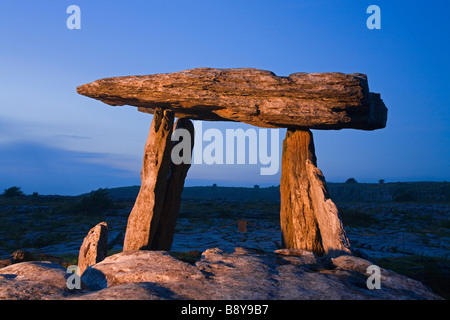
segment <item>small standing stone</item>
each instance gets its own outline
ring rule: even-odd
[[[83,242],[79,252],[78,265],[80,275],[90,266],[100,262],[104,260],[107,255],[108,233],[108,228],[106,222],[101,222],[91,229],[88,233]]]

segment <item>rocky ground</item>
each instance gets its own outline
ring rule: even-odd
[[[341,204],[342,212],[351,211],[353,215],[363,212],[371,218],[362,222],[355,222],[345,227],[353,247],[373,258],[399,256],[412,254],[450,259],[450,235],[442,228],[437,228],[431,224],[439,225],[448,220],[449,205],[439,204],[424,205],[397,203],[384,204]],[[181,213],[177,226],[178,231],[175,236],[172,251],[205,250],[212,247],[219,247],[225,250],[230,250],[238,246],[272,252],[280,247],[280,229],[276,214],[265,216],[263,212],[249,211],[244,214],[210,213],[206,216]],[[7,231],[0,236],[0,257],[5,258],[18,248],[54,255],[77,254],[84,236],[99,221],[71,223],[70,217],[48,217],[44,220],[35,219],[34,206],[29,209],[25,206],[19,211],[2,218],[2,225],[12,224],[19,220],[23,226],[28,222],[34,226],[25,233],[20,235],[20,239],[8,237]],[[108,223],[110,250],[120,252],[129,208],[107,212],[102,218]],[[191,202],[190,207],[198,205],[203,209],[208,206],[220,210],[227,207],[226,203],[197,203]],[[247,227],[245,232],[238,232],[238,220],[246,221]]]
[[[66,285],[67,273],[60,265],[48,262],[23,262],[0,269],[0,299],[103,300],[158,300],[162,299],[217,300],[278,300],[283,299],[294,300],[305,299],[328,300],[391,299],[412,300],[423,299],[438,300],[442,298],[434,294],[430,289],[419,282],[385,269],[380,269],[380,287],[369,289],[367,271],[372,262],[352,256],[341,256],[333,259],[319,258],[312,253],[299,250],[280,250],[270,253],[258,253],[248,249],[236,248],[231,254],[215,248],[204,251],[199,260],[193,264],[184,262],[163,251],[131,251],[119,253],[108,257],[85,271],[81,278],[83,284],[80,290],[69,290]]]
[[[390,262],[394,259],[421,259],[424,264],[434,258],[437,263],[437,268],[443,277],[432,280],[437,283],[448,280],[450,252],[450,230],[449,220],[450,204],[445,202],[422,203],[418,202],[354,202],[342,201],[337,203],[353,248],[357,251],[358,255],[373,262]],[[133,200],[117,201],[115,206],[99,214],[86,215],[68,210],[72,205],[73,199],[59,198],[51,199],[43,197],[38,201],[4,201],[0,203],[0,259],[8,259],[13,251],[24,249],[40,257],[57,257],[56,261],[64,261],[63,265],[76,264],[79,249],[84,238],[89,230],[100,221],[107,221],[109,230],[109,255],[121,252],[127,218],[133,204]],[[211,248],[219,248],[227,253],[232,253],[237,246],[261,254],[266,253],[270,255],[280,248],[279,203],[265,196],[267,200],[247,201],[240,199],[233,201],[221,198],[198,199],[194,197],[184,200],[178,221],[172,251],[177,252],[187,252],[195,250],[201,253]],[[419,274],[418,280],[424,280],[420,273],[427,272],[427,266],[412,265],[416,272],[408,276]],[[245,229],[238,229],[239,221],[245,221]],[[4,276],[3,281],[12,280]]]

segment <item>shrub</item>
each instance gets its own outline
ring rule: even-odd
[[[417,201],[417,197],[414,191],[402,191],[404,192],[399,192],[394,195],[393,200],[399,202],[412,202]]]
[[[10,198],[24,196],[24,194],[21,189],[20,187],[14,186],[9,188],[8,188],[4,190],[3,195],[8,198]]]
[[[193,265],[198,261],[200,260],[202,254],[200,251],[196,250],[190,250],[192,251],[184,252],[173,252],[175,251],[170,252],[171,255],[181,261],[189,263]]]
[[[394,271],[398,273],[419,281],[428,286],[437,294],[448,300],[450,297],[450,288],[448,284],[450,280],[450,269],[448,260],[439,258],[414,255],[401,257],[390,257],[378,258],[375,262],[380,265],[380,267]]]
[[[83,197],[75,206],[75,211],[83,213],[87,215],[97,215],[101,214],[105,210],[110,209],[114,207],[114,204],[106,188],[93,191],[88,195]]]
[[[371,227],[379,223],[379,221],[377,217],[369,213],[362,212],[357,209],[346,209],[340,208],[339,213],[343,222],[344,226],[359,227]]]

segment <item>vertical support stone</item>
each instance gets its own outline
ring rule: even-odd
[[[287,248],[295,248],[309,250],[319,254],[323,254],[323,248],[318,224],[310,201],[304,201],[309,199],[309,186],[306,169],[306,160],[316,165],[316,160],[311,131],[296,130],[296,131],[288,129],[283,143],[282,162],[282,169],[280,187],[281,206],[280,209],[280,219],[282,234],[282,247]]]
[[[179,141],[174,141],[172,150],[175,151],[177,145],[181,146],[180,151],[182,153],[189,151],[189,163],[184,163],[176,164],[172,162],[162,209],[158,228],[151,244],[151,250],[162,250],[169,251],[172,245],[175,232],[176,221],[180,210],[182,193],[186,176],[191,165],[190,161],[192,156],[192,152],[194,144],[194,127],[192,122],[186,118],[179,118],[175,125],[175,130],[184,129],[190,138],[184,137]],[[185,139],[191,140],[189,141],[183,139]]]
[[[141,173],[141,188],[131,213],[129,217],[125,237],[123,250],[125,251],[150,249],[150,245],[159,225],[159,221],[167,186],[167,178],[170,169],[172,144],[171,138],[173,127],[174,115],[173,111],[156,108],[147,141],[145,147],[143,165]]]
[[[321,171],[317,168],[313,137],[310,130],[296,130],[288,129],[283,143],[282,170],[280,187],[281,201],[280,219],[282,234],[282,246],[286,248],[296,248],[312,251],[319,255],[326,254],[332,256],[351,253],[350,245],[345,233],[337,208],[328,195],[325,180]]]

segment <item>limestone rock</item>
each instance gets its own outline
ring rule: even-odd
[[[113,106],[124,105],[137,106],[141,112],[153,113],[158,107],[174,110],[176,117],[188,117],[192,119],[223,121],[238,121],[261,127],[272,127],[332,129],[352,128],[370,130],[386,127],[387,110],[379,94],[369,92],[367,76],[363,74],[321,73],[294,73],[287,77],[276,76],[273,72],[258,69],[246,68],[226,69],[198,68],[167,74],[159,74],[140,76],[117,77],[98,80],[78,87],[78,93],[101,101]]]
[[[173,292],[153,282],[134,282],[130,283],[125,283],[114,286],[98,291],[91,292],[86,294],[70,297],[71,300],[171,300],[180,299]]]
[[[282,170],[280,189],[281,202],[280,215],[280,220],[282,232],[282,247],[309,250],[320,255],[324,253],[333,256],[351,253],[350,244],[346,236],[337,208],[328,195],[325,180],[321,172],[316,166],[316,159],[312,133],[308,130],[292,130],[288,129],[283,143]]]
[[[0,268],[3,268],[12,264],[12,261],[9,259],[1,259],[0,262]]]
[[[181,198],[184,186],[186,176],[190,167],[190,163],[184,163],[176,164],[171,161],[170,173],[167,184],[167,188],[165,193],[163,206],[161,210],[161,215],[159,224],[155,236],[152,241],[151,246],[151,250],[162,250],[169,251],[172,245],[175,232],[176,221],[177,219],[181,204]],[[175,125],[175,129],[186,129],[191,138],[190,145],[191,155],[194,143],[194,127],[192,122],[186,118],[179,118]],[[182,141],[174,141],[172,151],[178,145]]]
[[[123,252],[109,257],[103,261],[87,269],[82,276],[82,281],[92,290],[99,290],[123,284],[132,283],[149,282],[158,284],[159,287],[163,287],[172,292],[177,293],[172,295],[177,298],[190,299],[194,299],[208,290],[208,286],[202,273],[192,265],[178,260],[165,251],[155,251],[139,250]]]
[[[163,251],[137,251],[120,253],[107,258],[102,262],[89,268],[82,277],[83,282],[100,291],[86,295],[86,299],[132,299],[134,292],[142,299],[172,299],[215,300],[222,299],[253,300],[262,299],[266,300],[287,299],[291,300],[316,299],[441,299],[421,283],[381,268],[381,290],[371,290],[367,288],[366,281],[369,275],[366,271],[371,262],[357,257],[345,255],[332,259],[318,257],[311,252],[295,249],[284,249],[271,253],[257,253],[247,249],[237,248],[234,253],[226,253],[216,247],[205,251],[199,261],[194,266],[180,261]],[[82,295],[76,299],[83,299]]]
[[[20,249],[18,250],[17,250],[11,254],[11,259],[13,263],[18,263],[22,262],[31,261],[35,260],[34,254],[26,250]]]
[[[123,251],[130,251],[150,248],[152,240],[157,230],[167,185],[167,177],[169,173],[172,144],[171,138],[173,127],[174,116],[172,111],[167,110],[157,109],[153,118],[148,138],[145,146],[143,166],[141,173],[141,188],[129,218],[125,236]]]
[[[108,227],[106,222],[101,222],[94,227],[89,231],[87,235],[84,239],[81,247],[79,253],[78,261],[79,275],[80,275],[90,266],[100,262],[105,259],[107,255],[108,235]]]
[[[0,300],[44,300],[61,299],[66,289],[66,271],[59,264],[48,262],[23,262],[14,264],[0,269]]]
[[[68,294],[66,287],[66,271],[61,267],[49,262],[26,262],[16,264],[0,269],[0,299],[109,300],[155,300],[164,299],[215,300],[219,299],[232,300],[254,300],[258,299],[271,300],[330,300],[385,299],[418,300],[426,299],[437,300],[443,299],[419,282],[385,269],[381,268],[381,289],[368,290],[366,283],[368,277],[367,268],[372,262],[349,255],[345,255],[330,259],[326,257],[319,257],[309,251],[294,249],[284,249],[271,253],[258,253],[248,249],[236,248],[234,253],[225,252],[217,248],[205,250],[200,260],[193,265],[178,260],[165,251],[146,251],[142,250],[123,252],[111,256],[99,263],[90,267],[84,272],[82,279],[92,291],[84,290]]]

